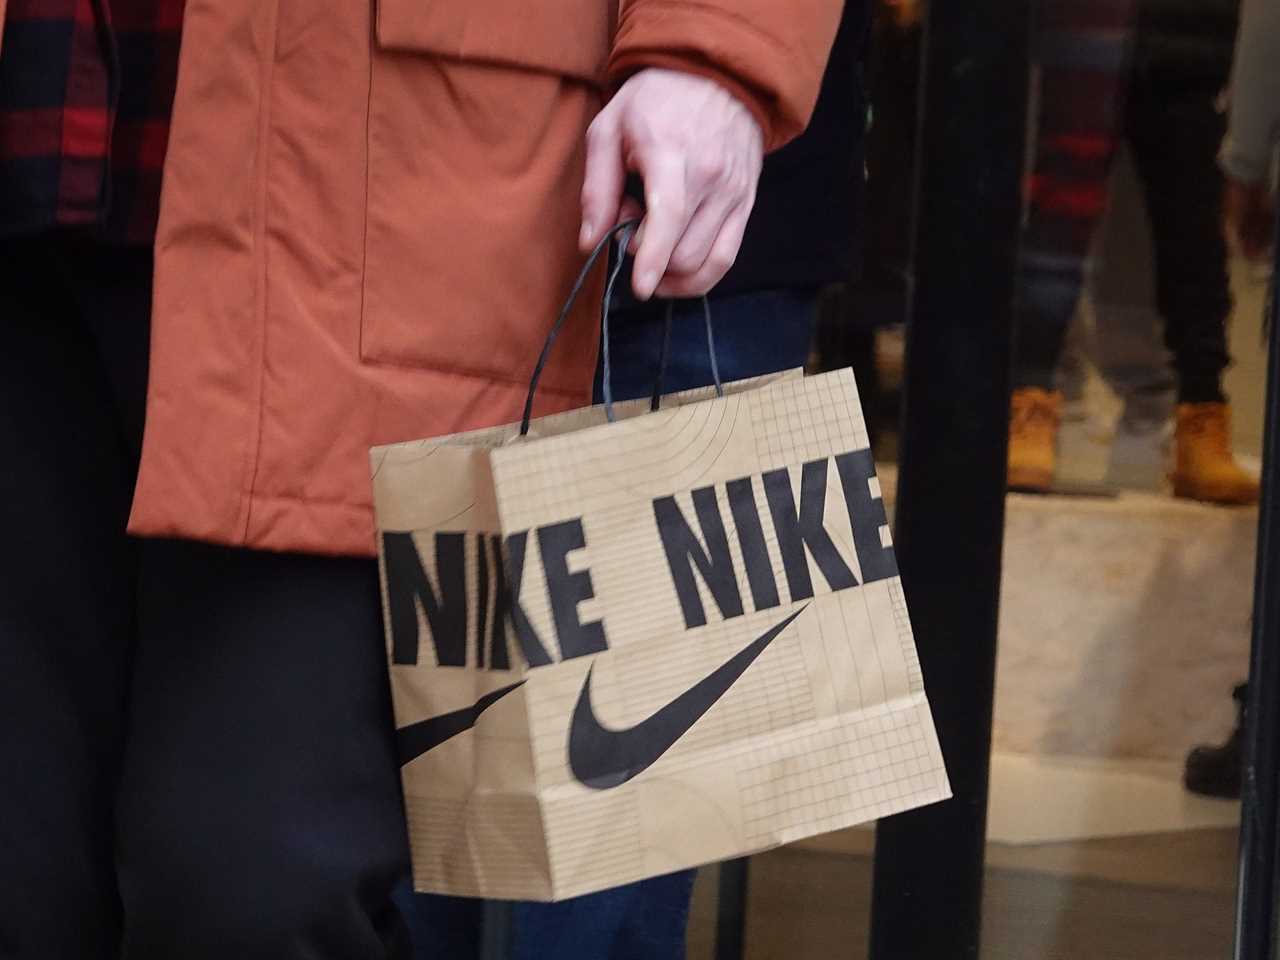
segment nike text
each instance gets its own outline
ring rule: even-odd
[[[869,449],[807,462],[798,470],[781,469],[652,500],[654,526],[686,630],[707,625],[712,606],[717,619],[724,620],[809,599],[815,594],[815,575],[834,593],[897,575],[897,565],[888,537],[883,503],[871,482],[876,474]],[[499,538],[485,533],[436,533],[430,546],[407,531],[382,533],[382,561],[387,590],[392,663],[402,666],[432,661],[437,666],[508,670],[517,656],[534,668],[608,649],[605,623],[584,617],[582,604],[595,598],[586,531],[580,517]],[[539,565],[550,609],[551,638],[539,634],[521,604],[529,564]],[[839,516],[827,516],[828,496],[845,507]],[[844,531],[845,550],[827,523],[831,522]],[[434,656],[423,648],[424,631]]]

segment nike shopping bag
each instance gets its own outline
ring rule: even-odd
[[[503,899],[557,900],[756,851],[944,799],[950,792],[926,698],[853,376],[844,371],[812,377],[782,375],[643,402],[610,404],[471,433],[378,448],[371,452],[393,700],[416,887],[422,891]]]

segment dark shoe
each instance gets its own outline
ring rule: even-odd
[[[1241,796],[1244,708],[1247,686],[1243,684],[1236,687],[1232,693],[1237,705],[1237,723],[1227,740],[1219,746],[1198,746],[1189,753],[1185,763],[1184,782],[1188,791],[1201,795],[1218,798],[1237,799]]]

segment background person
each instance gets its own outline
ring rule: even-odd
[[[1231,82],[1228,128],[1219,159],[1227,180],[1225,215],[1228,236],[1247,259],[1260,262],[1273,252],[1276,235],[1275,196],[1272,183],[1276,146],[1280,139],[1280,16],[1280,6],[1269,0],[1243,0]],[[1210,796],[1238,798],[1241,792],[1244,708],[1248,688],[1241,684],[1232,692],[1237,714],[1236,726],[1223,745],[1197,747],[1186,757],[1184,784],[1193,792]]]
[[[1225,244],[1221,230],[1223,178],[1215,160],[1225,125],[1217,102],[1228,75],[1239,0],[1192,3],[1182,0],[1046,0],[1040,5],[1036,53],[1040,68],[1040,116],[1020,270],[1008,474],[1010,489],[1047,491],[1052,483],[1062,398],[1054,384],[1066,334],[1078,304],[1089,246],[1107,203],[1107,180],[1119,136],[1128,139],[1143,190],[1154,239],[1157,304],[1179,378],[1173,485],[1175,495],[1225,504],[1256,503],[1258,480],[1237,465],[1230,448],[1230,408],[1222,389],[1222,375],[1229,362],[1225,324],[1231,309]]]

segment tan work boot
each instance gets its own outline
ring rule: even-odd
[[[1052,484],[1055,468],[1057,434],[1060,425],[1063,399],[1060,392],[1033,387],[1022,387],[1012,393],[1007,484],[1010,489],[1031,492],[1047,492]]]
[[[1230,435],[1230,409],[1227,403],[1211,403],[1179,404],[1177,411],[1176,440],[1176,466],[1172,477],[1175,496],[1216,503],[1240,505],[1257,503],[1259,496],[1259,481],[1243,469],[1232,457]]]

